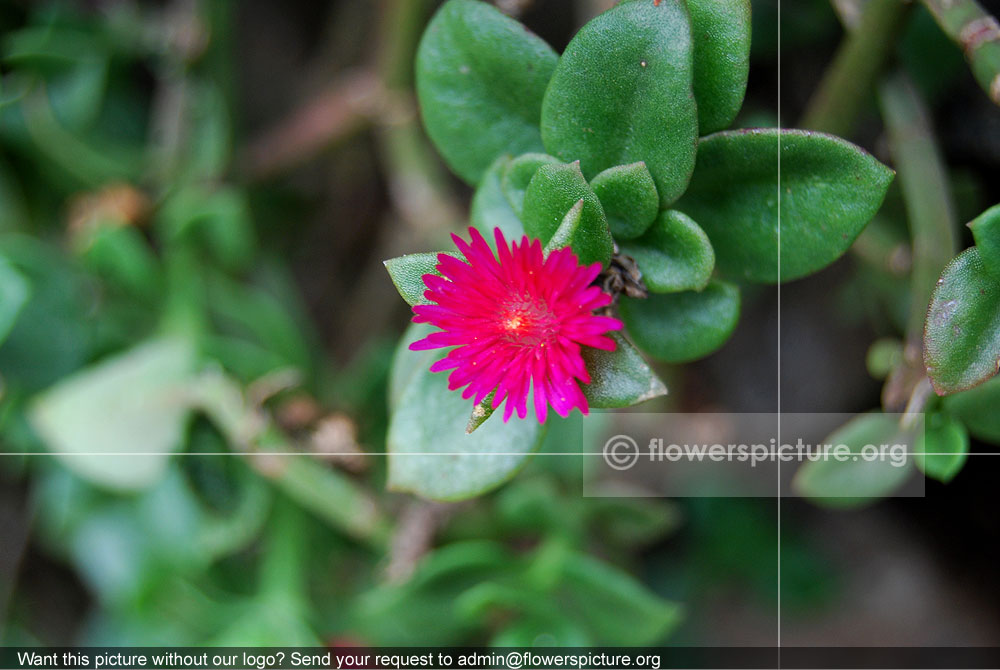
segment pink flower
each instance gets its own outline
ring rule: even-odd
[[[592,283],[602,269],[599,263],[581,267],[570,248],[557,249],[544,258],[540,241],[526,238],[510,247],[499,228],[495,232],[497,256],[478,230],[470,229],[471,245],[456,235],[451,236],[467,262],[443,253],[438,255],[438,275],[424,274],[425,298],[435,304],[414,306],[414,323],[429,323],[442,329],[409,346],[414,350],[455,347],[429,368],[432,372],[450,370],[449,387],[452,391],[466,386],[462,396],[479,404],[494,390],[493,409],[506,400],[503,421],[508,421],[515,408],[520,418],[526,418],[529,386],[533,386],[535,411],[539,422],[545,422],[549,403],[560,416],[566,417],[575,406],[587,415],[589,405],[577,382],[591,383],[581,352],[581,345],[612,351],[616,343],[604,333],[624,327],[618,319],[594,315],[594,310],[608,305],[612,298]]]

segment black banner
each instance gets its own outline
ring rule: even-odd
[[[879,648],[845,647],[715,647],[603,648],[451,648],[409,647],[405,648],[189,647],[113,647],[107,648],[1,647],[0,667],[7,669],[72,670],[142,669],[155,670],[231,670],[245,668],[259,670],[295,670],[305,668],[334,668],[342,670],[470,669],[545,670],[644,668],[721,668],[744,669],[773,668],[843,668],[847,669],[908,668],[912,669],[951,668],[1000,668],[1000,648],[994,647],[901,647]]]

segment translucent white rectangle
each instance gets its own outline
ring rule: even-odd
[[[875,499],[885,497],[923,497],[925,488],[923,475],[915,468],[916,437],[923,434],[923,415],[908,415],[904,426],[902,414],[873,414],[674,413],[597,412],[584,419],[582,426],[583,445],[589,456],[583,458],[583,492],[584,496],[645,497],[757,497],[804,496],[842,507],[853,499]]]

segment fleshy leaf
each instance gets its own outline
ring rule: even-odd
[[[473,497],[498,486],[513,476],[540,443],[544,427],[532,416],[522,420],[515,416],[506,423],[499,420],[487,421],[470,434],[466,433],[472,404],[458,393],[448,390],[447,374],[430,372],[427,366],[434,356],[407,350],[404,343],[397,351],[393,372],[394,386],[398,389],[403,385],[390,420],[387,441],[389,456],[389,487],[437,500],[459,500]]]
[[[503,153],[518,154],[542,149],[539,125],[542,98],[558,59],[557,54],[542,40],[517,21],[506,16],[489,4],[475,0],[449,0],[435,14],[424,33],[416,57],[416,87],[422,115],[428,134],[451,168],[470,184],[476,184],[493,161]]]
[[[707,285],[711,277],[715,261],[714,251],[706,234],[689,216],[675,210],[668,210],[661,213],[651,228],[639,239],[621,244],[621,251],[636,261],[642,274],[643,282],[650,291],[656,293],[670,293],[688,290],[699,291]]]
[[[924,340],[924,359],[928,375],[937,393],[943,395],[967,389],[982,383],[995,375],[1000,365],[1000,281],[986,269],[977,248],[973,247],[960,254],[946,266],[932,295],[925,325]]]
[[[771,283],[779,280],[779,224],[778,151],[780,131],[781,158],[780,193],[780,281],[789,281],[819,271],[841,256],[879,209],[894,173],[861,149],[841,139],[825,134],[799,130],[751,129],[716,133],[700,140],[697,165],[688,190],[675,207],[691,216],[706,231],[715,251],[717,266],[723,274],[738,280]]]
[[[393,282],[401,296],[411,306],[430,303],[423,296],[427,288],[423,280],[423,274],[438,274],[436,267],[438,263],[438,252],[410,254],[387,260],[383,262]],[[448,254],[458,258],[457,254]]]
[[[580,171],[579,162],[567,164],[543,165],[537,170],[526,191],[522,218],[527,235],[548,244],[568,213],[579,200],[583,200],[582,212],[571,245],[581,264],[599,262],[605,266],[610,260],[613,248],[613,243],[604,212],[600,202]]]
[[[807,461],[796,472],[791,486],[797,493],[823,506],[841,508],[858,507],[888,495],[898,488],[912,472],[908,459],[905,465],[895,465],[888,457],[869,460],[860,457],[861,450],[867,445],[913,444],[913,438],[900,429],[898,418],[876,412],[858,416],[821,441],[825,445],[845,445],[851,454],[848,460],[837,460],[832,450],[828,458]]]
[[[543,250],[546,255],[551,251],[563,248],[571,245],[579,230],[584,206],[584,200],[580,198],[566,214],[559,226],[546,245]]]
[[[995,205],[981,214],[974,220],[968,224],[972,232],[981,259],[985,267],[991,274],[1000,275],[1000,205]]]
[[[723,345],[733,332],[739,318],[740,296],[738,287],[727,282],[713,279],[701,292],[690,291],[661,295],[650,295],[647,299],[620,298],[620,314],[634,342],[643,350],[658,359],[676,363],[691,361],[710,354]]]
[[[495,396],[495,392],[491,392],[487,397],[482,400],[479,404],[475,405],[470,415],[466,428],[466,433],[470,434],[476,430],[479,426],[492,416],[496,408],[493,407],[493,401]]]
[[[90,481],[113,489],[138,490],[153,484],[165,471],[169,453],[180,448],[190,407],[184,392],[194,381],[195,355],[185,340],[164,339],[145,343],[115,357],[104,360],[61,381],[35,399],[30,412],[31,423],[48,448],[59,456],[66,466]]]
[[[493,245],[493,229],[498,228],[504,233],[506,240],[519,240],[524,234],[524,228],[518,215],[514,212],[501,188],[501,177],[510,160],[510,156],[505,155],[496,159],[483,176],[481,181],[472,199],[470,210],[470,223],[483,233],[488,242]]]
[[[561,163],[558,159],[543,153],[527,153],[512,159],[504,168],[501,178],[501,188],[515,214],[520,217],[522,213],[525,194],[528,185],[541,165]]]
[[[598,174],[591,182],[591,186],[601,202],[607,216],[610,230],[615,238],[620,240],[633,239],[642,235],[654,221],[659,210],[659,199],[652,176],[643,161],[632,164],[612,167]]]
[[[644,160],[655,181],[661,205],[668,205],[682,195],[693,170],[697,141],[697,112],[692,89],[692,51],[690,25],[684,3],[672,0],[655,4],[652,0],[638,0],[620,3],[587,23],[570,42],[557,65],[545,95],[541,116],[541,132],[546,150],[563,161],[579,160],[584,174],[591,179],[606,168]]]
[[[694,94],[697,101],[699,132],[704,135],[727,128],[736,117],[742,105],[748,79],[751,38],[751,9],[749,0],[686,0],[690,16],[694,59]]]
[[[584,346],[582,352],[587,371],[591,376],[591,383],[580,385],[591,408],[619,408],[634,405],[667,393],[666,386],[645,362],[633,346],[621,334],[612,332],[607,335],[616,341],[616,349],[612,352]]]
[[[962,422],[946,414],[934,413],[925,416],[924,432],[918,435],[914,449],[914,460],[918,468],[927,476],[947,484],[962,469],[968,456],[969,446],[969,434]]]
[[[1000,444],[1000,411],[996,411],[1000,406],[1000,377],[995,377],[985,383],[971,389],[945,397],[942,401],[942,406],[945,411],[961,420],[971,434],[980,440]]]

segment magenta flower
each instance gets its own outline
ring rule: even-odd
[[[506,400],[503,420],[507,422],[515,409],[522,419],[526,417],[529,387],[533,387],[535,411],[540,423],[546,420],[549,403],[560,416],[566,417],[575,406],[587,415],[589,405],[577,382],[591,383],[581,352],[581,345],[612,351],[616,343],[604,333],[624,327],[618,319],[594,315],[594,310],[608,305],[612,298],[592,283],[602,269],[599,263],[582,267],[569,247],[553,251],[544,259],[541,242],[525,238],[509,247],[500,229],[495,230],[496,257],[479,231],[470,228],[471,245],[456,235],[451,236],[467,262],[443,253],[438,255],[438,275],[424,274],[425,298],[435,304],[414,306],[414,322],[431,324],[441,329],[409,346],[414,350],[456,347],[429,368],[433,372],[452,370],[448,380],[451,391],[466,387],[461,396],[478,404],[495,390],[492,406],[495,410]]]

